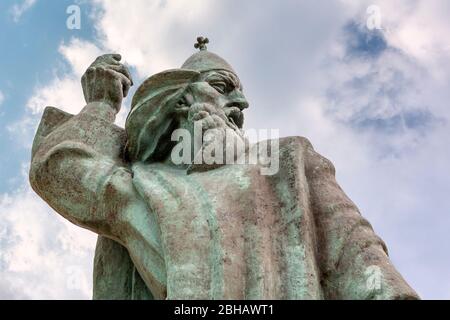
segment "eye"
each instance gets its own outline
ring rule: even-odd
[[[225,82],[221,81],[213,81],[215,82],[210,82],[210,85],[217,91],[222,94],[225,94],[227,91],[228,86],[227,85]]]

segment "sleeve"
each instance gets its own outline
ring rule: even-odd
[[[346,195],[335,180],[335,168],[331,162],[317,153],[308,141],[305,157],[305,168],[309,186],[312,206],[319,235],[318,244],[319,260],[323,275],[322,279],[325,296],[329,299],[418,299],[416,292],[409,286],[390,261],[385,244],[374,232],[369,222],[362,217],[357,207]]]
[[[131,171],[122,163],[113,157],[118,141],[112,137],[111,129],[115,114],[112,110],[108,110],[109,106],[101,103],[88,104],[78,115],[73,116],[41,139],[39,145],[34,147],[30,171],[30,183],[34,190],[54,209],[65,218],[77,225],[91,230],[102,235],[113,236],[116,225],[121,222],[117,217],[121,207],[126,205],[133,191]]]

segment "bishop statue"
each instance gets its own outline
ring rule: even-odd
[[[87,70],[81,80],[86,104],[78,114],[72,115],[53,107],[46,108],[33,143],[30,181],[35,192],[63,217],[75,224],[98,234],[94,265],[94,299],[419,299],[417,295],[391,263],[385,245],[335,180],[335,168],[329,160],[317,153],[307,138],[294,136],[249,144],[243,129],[244,113],[249,106],[237,73],[227,61],[207,49],[208,39],[199,37],[195,47],[199,49],[179,68],[160,72],[147,78],[135,92],[124,128],[114,125],[115,118],[133,82],[118,53],[99,56]],[[275,170],[263,172],[271,165],[266,161],[201,161],[207,154],[215,156],[239,149],[231,160],[245,158],[255,147],[269,150],[266,158],[278,162]],[[174,139],[176,130],[195,135],[196,128],[200,128],[200,146],[181,148],[190,136]]]

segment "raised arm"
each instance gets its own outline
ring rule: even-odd
[[[119,63],[120,55],[105,55],[98,58],[87,71],[82,79],[83,89],[87,104],[79,114],[71,117],[66,116],[56,128],[39,128],[35,140],[30,171],[30,182],[34,190],[61,215],[73,223],[103,235],[111,236],[118,211],[117,204],[125,205],[132,193],[131,173],[120,157],[124,143],[124,135],[121,129],[113,125],[116,113],[119,111],[122,100],[132,84],[129,74],[125,67]],[[43,118],[56,111],[52,109],[46,111]],[[41,127],[46,127],[45,118],[41,123]]]
[[[331,162],[314,151],[313,147],[308,143],[305,153],[306,172],[309,184],[316,224],[319,234],[319,253],[321,262],[325,294],[328,299],[418,299],[417,295],[393,266],[388,256],[385,244],[374,232],[368,221],[362,217],[358,209],[338,185],[335,178],[335,168]]]

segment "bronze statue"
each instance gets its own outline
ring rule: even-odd
[[[124,130],[113,123],[124,97],[133,83],[126,67],[120,63],[121,57],[115,54],[101,56],[88,68],[81,81],[87,104],[78,115],[71,115],[50,107],[46,108],[34,141],[30,177],[32,187],[51,207],[68,220],[99,235],[96,251],[94,274],[94,299],[414,299],[419,298],[390,262],[385,245],[336,182],[334,168],[331,162],[316,152],[309,141],[302,137],[290,137],[263,142],[274,147],[269,156],[279,162],[276,173],[261,175],[262,163],[194,163],[195,149],[181,152],[193,163],[177,163],[173,158],[173,132],[181,128],[192,134],[196,124],[201,123],[202,134],[209,128],[215,135],[202,145],[218,145],[229,131],[237,143],[248,144],[242,130],[244,110],[249,106],[242,92],[242,86],[236,73],[226,61],[206,48],[207,39],[199,37],[196,46],[200,51],[194,54],[178,69],[164,71],[148,78],[135,93]],[[238,156],[245,156],[251,148],[245,147]]]

